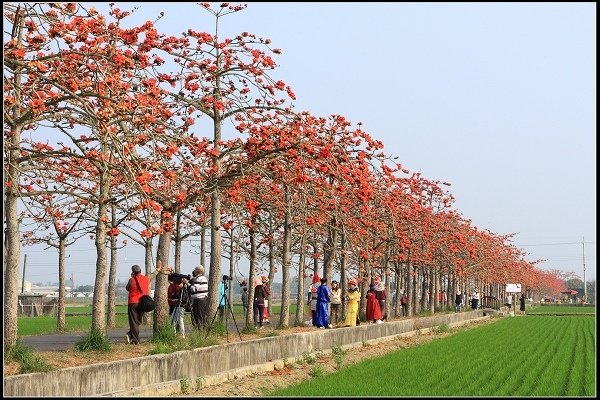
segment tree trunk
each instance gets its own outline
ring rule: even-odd
[[[250,251],[249,270],[248,293],[248,309],[245,317],[246,325],[247,329],[253,326],[254,322],[253,317],[253,310],[254,288],[254,283],[256,275],[255,268],[256,270],[256,241],[255,232],[253,228],[249,228]]]
[[[388,273],[389,266],[388,268],[387,265],[384,269],[385,285],[385,292],[386,296],[385,307],[385,312],[383,309],[382,312],[387,318],[391,318],[391,300],[392,302],[391,295],[391,280],[390,276]]]
[[[393,263],[394,267],[395,277],[395,295],[393,299],[393,303],[394,317],[397,317],[401,316],[401,306],[400,299],[402,295],[401,291],[402,287],[402,273],[401,264],[395,260]]]
[[[98,216],[96,221],[95,236],[95,242],[97,258],[92,310],[92,330],[96,330],[104,334],[106,333],[105,305],[106,291],[106,280],[107,258],[106,252],[107,236],[107,206],[106,202],[110,195],[110,175],[107,169],[99,171],[99,182],[100,190],[99,197]]]
[[[436,314],[435,313],[435,310],[436,304],[439,308],[439,297],[437,291],[436,279],[436,275],[434,269],[432,268],[430,272],[429,283],[429,307],[432,315]]]
[[[18,287],[18,275],[20,252],[19,227],[17,209],[18,187],[18,170],[13,164],[9,164],[8,180],[5,176],[5,178],[8,182],[12,182],[12,186],[5,190],[5,197],[7,254],[7,261],[4,273],[4,344],[10,346],[15,345],[17,340]],[[11,158],[17,158],[15,152],[11,151]]]
[[[270,294],[267,295],[266,299],[268,300],[266,307],[268,314],[266,315],[272,316],[272,303],[271,299],[273,290],[273,285],[275,274],[275,244],[273,240],[271,240],[268,245],[269,247],[268,259],[269,263],[269,271],[268,276],[270,289]]]
[[[16,346],[17,340],[18,300],[19,288],[18,275],[20,252],[19,220],[17,206],[17,200],[19,196],[19,183],[20,175],[17,161],[20,156],[20,142],[23,126],[10,126],[10,138],[8,156],[4,161],[4,166],[8,165],[3,184],[5,205],[5,238],[6,242],[4,272],[4,346]],[[21,45],[24,25],[22,22],[25,15],[17,12],[13,26],[17,26],[16,33],[12,38]],[[20,89],[22,69],[18,66],[15,70],[14,77],[15,87]],[[14,93],[17,104],[23,101],[19,89]],[[21,112],[18,108],[14,112],[14,120],[20,117]],[[6,148],[3,149],[6,155]]]
[[[235,250],[234,242],[233,231],[232,232],[230,244],[230,252],[229,273],[229,277],[233,279],[234,273],[234,265],[236,257]],[[231,304],[232,300],[233,290],[233,283],[232,281],[227,284],[228,289],[227,294],[228,303]],[[228,310],[226,308],[225,312],[226,314]],[[227,304],[226,307],[228,307]]]
[[[179,236],[176,236],[175,245],[175,262],[174,269],[176,273],[181,273],[181,253],[182,241]]]
[[[176,221],[174,235],[173,235],[175,247],[175,259],[174,264],[175,262],[174,268],[176,273],[180,273],[181,269],[181,248],[182,240],[180,224],[181,216],[181,211],[178,211],[176,215]]]
[[[362,279],[359,286],[360,290],[359,317],[363,322],[366,317],[366,294],[369,287],[371,277],[370,274],[370,268],[368,260],[362,260],[363,267],[363,271],[360,275]]]
[[[108,296],[107,325],[108,328],[112,328],[115,326],[116,300],[116,284],[117,262],[117,240],[116,236],[110,236],[110,264],[109,273]],[[112,226],[116,226],[117,222],[116,207],[115,203],[111,203],[111,208]]]
[[[201,227],[200,244],[200,265],[205,266],[205,262],[206,242],[206,227],[204,223],[203,223]]]
[[[304,318],[305,290],[304,286],[305,280],[304,276],[306,272],[305,264],[306,260],[306,234],[302,233],[300,240],[300,247],[298,276],[297,299],[297,308],[295,318],[295,326],[304,326]]]
[[[65,264],[66,242],[66,238],[62,236],[59,236],[59,245],[58,249],[59,257],[59,295],[58,299],[57,322],[57,330],[60,332],[64,332],[65,328],[65,296],[66,292],[65,287]]]
[[[145,250],[145,274],[148,275],[151,273],[153,264],[152,243],[152,238],[147,238],[145,242],[144,248]]]
[[[408,302],[409,302],[407,309],[408,316],[410,317],[414,315],[414,296],[415,286],[413,283],[415,276],[414,277],[413,266],[409,260],[407,263],[407,273],[406,286],[405,290],[407,291]]]
[[[313,257],[313,275],[317,274],[318,276],[319,267],[318,257]],[[318,253],[318,249],[317,242],[316,238],[315,238],[312,244],[313,248],[313,253]]]
[[[347,285],[347,273],[346,268],[347,262],[346,245],[345,234],[342,232],[340,240],[342,241],[340,245],[341,249],[340,272],[340,289],[342,294],[341,315],[341,321],[345,321],[347,305],[346,295],[348,290]]]
[[[290,285],[291,275],[290,271],[291,267],[291,237],[292,233],[291,224],[291,216],[288,208],[286,206],[286,211],[284,219],[283,255],[282,264],[282,292],[281,307],[279,327],[285,328],[290,326],[289,324],[290,291],[291,291]],[[289,191],[286,187],[285,194],[285,203],[289,208],[290,200]]]
[[[222,249],[221,226],[221,207],[219,193],[216,189],[211,196],[212,203],[211,214],[211,243],[210,266],[210,270],[208,280],[209,291],[208,300],[208,315],[214,315],[217,310],[219,302],[219,287],[221,280],[221,259]]]
[[[156,334],[160,328],[169,324],[169,310],[167,298],[168,280],[167,275],[158,273],[155,280],[154,296],[155,308],[153,312],[153,332]],[[163,269],[169,267],[169,254],[171,238],[171,232],[166,231],[160,234],[157,250],[157,266],[161,264]]]
[[[335,218],[332,217],[331,224],[328,228],[328,236],[326,242],[324,246],[324,256],[323,277],[327,279],[328,284],[330,284],[333,277],[333,267],[335,259],[335,250],[337,239],[337,232],[335,228]]]
[[[427,267],[422,266],[420,269],[421,273],[421,284],[420,309],[425,311],[428,307],[429,294],[428,285],[428,272],[426,268]]]

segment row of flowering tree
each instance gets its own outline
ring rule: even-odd
[[[146,272],[158,263],[169,264],[170,247],[175,247],[177,271],[182,241],[191,236],[202,237],[200,262],[205,263],[206,235],[210,238],[209,315],[217,310],[223,255],[233,259],[243,253],[250,261],[247,279],[253,282],[260,262],[266,259],[271,280],[279,267],[283,276],[280,326],[303,322],[304,277],[317,273],[330,279],[339,273],[344,291],[347,279],[358,279],[364,290],[374,276],[381,275],[390,292],[406,288],[411,296],[411,313],[440,306],[436,292],[442,288],[451,293],[477,286],[496,295],[507,282],[521,282],[531,290],[561,290],[559,278],[536,269],[506,237],[478,229],[451,207],[453,199],[441,183],[411,173],[383,152],[383,144],[341,115],[322,117],[292,110],[295,95],[287,84],[270,76],[277,65],[272,57],[282,52],[265,39],[246,32],[232,38],[219,37],[220,18],[245,8],[224,3],[215,8],[204,2],[197,11],[212,13],[215,22],[212,33],[189,29],[179,36],[160,34],[157,21],[126,28],[128,13],[112,6],[108,16],[78,3],[8,3],[3,5],[7,32],[4,45],[4,161],[5,222],[4,343],[16,343],[19,244],[46,243],[59,249],[60,304],[64,305],[64,257],[66,246],[88,237],[95,242],[96,258],[92,329],[103,332],[113,323],[118,249],[131,241],[146,248]],[[155,286],[154,330],[168,322],[167,279],[159,274]],[[291,302],[299,305],[293,322],[288,318]],[[298,275],[298,291],[291,294],[291,279]],[[58,329],[64,328],[64,310],[58,321]],[[398,311],[398,302],[389,303],[390,311]],[[245,324],[252,326],[252,315],[248,311]]]

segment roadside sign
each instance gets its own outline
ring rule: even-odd
[[[506,292],[509,293],[521,293],[521,284],[506,284]]]

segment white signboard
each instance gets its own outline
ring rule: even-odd
[[[521,293],[521,284],[506,284],[506,292],[509,293]]]

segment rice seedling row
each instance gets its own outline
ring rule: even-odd
[[[437,340],[418,347],[400,350],[377,359],[371,359],[329,375],[313,379],[291,387],[274,391],[270,395],[281,396],[508,396],[595,396],[595,318],[584,316],[533,316],[502,319],[494,323]]]

